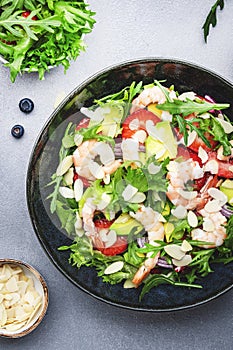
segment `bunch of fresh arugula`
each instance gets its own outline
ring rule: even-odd
[[[83,35],[92,31],[95,21],[93,17],[95,13],[88,10],[88,5],[83,0],[79,1],[39,0],[0,0],[0,55],[7,61],[6,66],[10,68],[10,77],[12,82],[14,82],[18,74],[27,70],[28,72],[37,71],[40,79],[43,79],[45,71],[49,70],[50,68],[62,64],[67,71],[71,59],[75,60],[81,52],[85,50],[85,45],[83,39]]]

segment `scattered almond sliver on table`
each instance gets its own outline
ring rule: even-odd
[[[25,274],[23,270],[20,266],[11,264],[3,264],[0,268],[0,329],[4,329],[10,331],[16,331],[24,326],[28,325],[39,309],[42,303],[42,298],[40,294],[35,290],[33,279]]]

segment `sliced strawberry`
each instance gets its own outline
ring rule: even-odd
[[[128,244],[127,240],[125,237],[119,236],[118,235],[117,240],[111,247],[105,248],[100,248],[96,247],[97,250],[101,251],[104,255],[109,256],[114,256],[122,253],[127,250]]]
[[[186,160],[190,158],[194,159],[193,160],[198,162],[201,167],[203,165],[201,160],[196,152],[195,152],[189,148],[184,146],[178,146],[178,150],[177,157],[181,157],[185,159]]]
[[[102,219],[98,219],[94,221],[95,227],[102,229],[103,228],[108,228],[113,224],[114,220],[108,220],[105,218],[100,218]]]
[[[156,124],[162,120],[159,118],[153,113],[145,109],[140,109],[134,112],[126,118],[123,124],[122,137],[123,138],[131,138],[137,131],[142,130],[146,131],[147,133],[146,126],[146,122],[150,120],[155,124]],[[138,125],[135,122],[135,130],[131,130],[130,125],[130,124],[133,120],[137,120],[139,122]]]
[[[214,140],[212,135],[207,132],[205,132],[204,135],[209,142],[211,146],[211,148],[208,147],[202,139],[198,136],[196,138],[193,143],[189,146],[190,149],[197,153],[198,153],[200,145],[206,152],[208,152],[214,149],[218,144],[218,142]]]
[[[188,148],[187,148],[184,146],[178,146],[178,152],[177,157],[182,157],[186,160],[190,158],[194,159],[193,160],[198,162],[201,168],[203,166],[202,162],[197,153]],[[203,177],[199,179],[194,180],[193,190],[200,191],[201,189],[205,184],[210,175],[211,174],[205,173]]]
[[[77,124],[76,129],[77,130],[79,130],[83,128],[87,128],[89,124],[90,120],[90,118],[86,117],[85,117]]]
[[[211,146],[211,148],[207,146],[203,140],[197,135],[193,143],[189,146],[187,147],[189,148],[195,152],[198,153],[200,145],[205,151],[207,151],[208,152],[214,149],[218,144],[218,142],[214,140],[214,136],[209,133],[210,132],[205,132],[204,135],[205,137],[209,142]],[[179,128],[174,128],[175,133],[178,140],[180,140],[183,136],[184,135],[180,132]],[[192,114],[188,116],[184,119],[193,119],[195,116]],[[192,124],[198,128],[199,127],[199,123],[197,122],[193,122]]]
[[[203,177],[199,179],[194,180],[194,184],[193,188],[194,190],[199,192],[204,185],[205,185],[207,181],[210,176],[210,174],[206,173],[205,173]]]
[[[218,160],[217,157],[217,153],[215,152],[211,152],[208,154],[209,158],[208,160],[214,160],[218,162],[218,174],[216,174],[220,177],[226,178],[230,179],[233,178],[233,159],[231,159],[227,162]]]

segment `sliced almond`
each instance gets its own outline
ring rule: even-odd
[[[228,200],[228,198],[223,192],[216,188],[212,188],[214,187],[208,189],[208,194],[213,198],[217,200],[219,200],[219,201],[221,204],[222,205],[226,204]]]
[[[176,259],[172,259],[173,264],[178,267],[186,266],[190,264],[192,262],[192,258],[191,255],[185,255],[182,259],[178,260]]]
[[[195,140],[197,136],[197,134],[195,130],[193,130],[193,131],[189,133],[188,138],[187,145],[189,148],[190,144],[191,146],[192,144]]]
[[[80,146],[83,141],[83,135],[82,135],[78,133],[76,133],[74,137],[74,141],[76,146]]]
[[[63,180],[66,186],[69,186],[73,184],[74,173],[74,169],[71,167],[65,174],[63,178]]]
[[[190,100],[194,100],[196,98],[196,94],[194,92],[190,91],[186,92],[185,92],[178,96],[178,99],[182,101],[184,101],[188,99]]]
[[[96,146],[94,147],[94,151],[100,156],[100,160],[104,165],[111,164],[115,159],[114,153],[111,147],[107,143],[101,142],[97,142]]]
[[[208,202],[207,203],[204,208],[208,213],[212,213],[219,212],[221,210],[221,206],[219,201],[214,199]]]
[[[135,139],[141,143],[144,143],[147,137],[147,133],[143,130],[139,130],[137,131],[136,131],[134,135],[133,134],[132,138]]]
[[[80,200],[83,194],[83,187],[84,189],[83,183],[81,179],[76,179],[76,181],[74,183],[74,197],[77,202]]]
[[[102,166],[100,166],[97,162],[91,161],[90,162],[88,167],[92,175],[97,179],[103,179],[105,175],[104,171],[103,170]]]
[[[215,230],[215,226],[213,222],[208,218],[204,218],[203,223],[203,230],[209,232],[213,232]]]
[[[103,180],[105,184],[109,184],[111,180],[110,174],[106,174],[103,179]]]
[[[173,118],[171,113],[170,113],[167,111],[162,111],[161,115],[161,119],[164,121],[167,121],[172,122],[172,118]]]
[[[188,200],[192,200],[197,197],[198,192],[196,191],[186,191],[181,189],[177,191],[179,192],[178,193],[184,198]]]
[[[191,211],[189,211],[187,217],[188,222],[190,226],[194,228],[198,226],[198,219],[195,213]]]
[[[165,153],[167,151],[165,147],[163,147],[160,151],[156,153],[155,158],[156,160],[162,157]]]
[[[7,321],[7,313],[5,308],[2,303],[1,305],[0,303],[0,327],[5,325]]]
[[[129,160],[130,161],[138,161],[139,159],[139,144],[137,140],[128,138],[128,139],[123,140],[121,144],[121,147],[123,155],[123,160],[125,161]]]
[[[126,279],[128,280],[125,280],[123,287],[125,289],[137,288],[136,287],[136,286],[130,279]]]
[[[108,248],[112,246],[117,240],[117,236],[116,231],[112,230],[110,230],[108,234],[106,235],[107,241],[106,239],[105,247]]]
[[[146,195],[145,194],[141,192],[137,192],[134,196],[129,199],[128,202],[133,203],[143,203],[145,201],[146,197]]]
[[[123,197],[125,201],[129,201],[138,191],[139,190],[135,187],[129,184],[130,185],[127,185],[125,189],[124,189],[122,193],[122,197]]]
[[[99,107],[94,110],[94,111],[85,107],[81,107],[80,111],[86,116],[97,123],[100,123],[104,118],[103,112],[103,108]]]
[[[117,261],[111,264],[105,269],[104,274],[108,275],[111,274],[121,271],[124,265],[124,262],[122,261]]]
[[[166,246],[165,245],[164,249],[167,254],[173,258],[177,259],[178,260],[182,259],[184,256],[185,254],[186,253],[182,251],[180,246],[175,244],[170,244]]]
[[[108,206],[112,199],[111,195],[109,195],[105,193],[103,193],[102,197],[101,195],[101,199],[100,201],[97,205],[97,209],[102,211],[103,210]]]
[[[155,163],[151,163],[148,165],[148,169],[149,173],[153,175],[159,173],[161,169],[161,166],[157,165],[153,164]]]
[[[207,162],[208,158],[208,155],[206,151],[200,146],[198,150],[198,156],[201,160],[203,164]]]
[[[68,198],[70,199],[74,198],[74,193],[73,189],[67,188],[69,187],[60,186],[59,188],[59,192],[64,198]]]
[[[223,128],[225,133],[228,134],[232,133],[233,131],[233,125],[227,121],[223,119],[219,118],[216,118]]]
[[[206,172],[210,172],[212,174],[217,174],[219,169],[219,166],[217,161],[215,160],[211,160],[207,162],[204,167],[204,171]]]
[[[6,288],[9,292],[13,292],[11,293],[18,291],[18,287],[17,282],[14,276],[12,276],[6,283]]]
[[[22,321],[24,322],[16,322],[6,325],[4,328],[9,331],[13,332],[18,330],[22,328],[26,323],[26,321]]]
[[[129,124],[129,129],[133,131],[138,129],[139,127],[139,123],[140,125],[139,119],[136,119],[136,118],[132,120]]]
[[[78,211],[76,211],[76,215],[75,228],[80,229],[82,228],[82,220],[80,216]]]
[[[183,240],[181,247],[181,249],[183,252],[187,252],[192,250],[193,249],[191,245],[187,240]]]
[[[107,233],[110,231],[106,228],[107,229],[102,228],[104,229],[100,229],[99,232],[100,237],[103,242],[107,242],[108,238],[107,237]]]
[[[60,162],[60,163],[56,171],[56,175],[59,176],[60,176],[64,175],[73,164],[73,156],[71,155],[67,156]]]
[[[29,324],[36,315],[38,312],[42,304],[43,303],[38,303],[30,315],[27,321],[27,324]]]
[[[178,218],[178,219],[182,219],[186,217],[187,215],[187,210],[184,206],[178,205],[176,208],[171,210],[172,215]]]

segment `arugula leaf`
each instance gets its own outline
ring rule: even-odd
[[[167,101],[162,104],[157,104],[157,108],[164,111],[167,111],[174,115],[181,114],[185,117],[186,116],[190,114],[195,113],[201,114],[209,111],[213,109],[219,110],[228,108],[231,105],[227,104],[217,104],[204,101],[199,102],[188,99],[184,101],[179,100],[175,98],[172,102],[168,101]]]
[[[131,241],[133,242],[129,243],[127,252],[125,253],[124,254],[124,258],[126,262],[136,267],[138,267],[142,264],[145,259],[144,257],[139,255],[138,252],[138,247],[135,241]]]
[[[157,285],[166,284],[170,284],[175,286],[186,287],[198,288],[202,288],[202,286],[200,285],[192,284],[181,282],[175,282],[173,276],[157,275],[153,275],[149,276],[145,281],[145,283],[142,289],[139,299],[141,301],[145,295],[147,293],[153,288],[159,286]]]
[[[126,183],[130,184],[141,192],[146,192],[148,189],[148,180],[146,176],[145,175],[145,171],[144,173],[143,168],[139,168],[133,169],[133,168],[129,166],[127,169],[127,171],[124,177],[126,181]]]
[[[54,189],[52,193],[47,197],[47,199],[51,199],[50,205],[50,209],[51,213],[54,213],[56,211],[57,205],[57,200],[59,192],[60,183],[61,183],[63,177],[61,176],[57,176],[56,173],[54,173],[51,178],[52,178],[52,181],[48,184],[46,185],[49,186],[54,185]],[[62,144],[60,149],[59,152],[59,163],[66,157],[68,153],[68,149]],[[69,134],[70,130],[72,127],[72,123],[69,123],[65,131],[63,139],[64,138],[66,138]]]
[[[101,106],[105,104],[106,103],[113,101],[123,102],[127,102],[130,103],[135,96],[139,93],[141,92],[142,86],[142,81],[136,84],[135,80],[130,86],[128,86],[117,92],[103,97],[104,98],[98,99],[97,98],[94,102]]]
[[[217,9],[219,6],[221,11],[224,7],[224,0],[217,0],[211,8],[211,9],[206,19],[202,28],[204,31],[204,36],[205,42],[207,42],[207,38],[209,34],[210,26],[215,27],[217,23],[217,19],[216,15],[217,13]]]
[[[60,227],[63,228],[68,234],[69,235],[74,235],[75,233],[75,228],[76,214],[76,210],[72,209],[64,203],[57,200],[56,203],[56,213],[60,220],[62,226]]]
[[[61,251],[69,250],[71,251],[69,261],[73,266],[77,266],[79,268],[82,266],[90,266],[91,262],[93,258],[93,248],[92,244],[89,239],[85,236],[81,237],[76,237],[72,245],[68,246],[62,246],[57,249]]]
[[[232,250],[230,251],[233,252],[233,214],[229,219],[226,226],[226,231],[227,237],[224,241],[224,245],[228,248]]]
[[[208,273],[213,272],[213,271],[210,266],[211,259],[215,251],[215,249],[204,249],[206,250],[193,251],[192,253],[193,257],[192,262],[188,265],[191,267],[195,266],[197,273],[203,277],[208,275]]]
[[[223,147],[223,154],[226,156],[230,155],[232,146],[228,139],[227,135],[224,130],[222,126],[219,121],[212,117],[212,128],[208,131],[214,136],[214,140],[218,141]]]
[[[104,273],[106,268],[111,264],[116,261],[124,261],[123,257],[119,255],[115,256],[106,256],[98,251],[94,250],[91,241],[85,236],[81,237],[77,237],[74,241],[70,246],[62,246],[57,249],[61,251],[69,250],[71,251],[69,261],[73,266],[77,266],[78,269],[82,266],[91,266],[95,267],[98,272],[98,276],[102,278],[103,281],[112,284],[116,284],[126,279],[132,279],[137,269],[136,267],[125,262],[123,267],[121,271],[107,275]]]
[[[113,94],[111,94],[100,99],[96,99],[94,102],[99,105],[101,106],[112,101],[116,101],[119,103],[124,103],[124,114],[122,118],[122,123],[128,114],[130,109],[131,103],[134,97],[141,92],[142,88],[142,81],[138,82],[137,84],[134,80],[131,85],[126,87],[119,91]]]
[[[86,128],[88,129],[83,128],[75,132],[78,134],[82,135],[83,137],[83,141],[91,139],[95,139],[98,141],[102,141],[107,142],[113,145],[114,147],[115,143],[115,142],[113,138],[108,136],[103,135],[99,133],[98,133],[100,126],[98,125],[93,125],[92,127]]]

